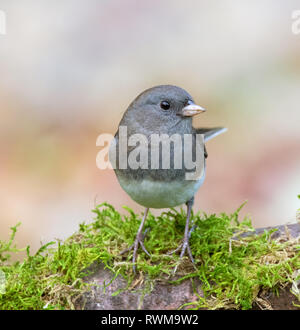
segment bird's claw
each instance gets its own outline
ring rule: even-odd
[[[120,255],[122,255],[129,251],[133,250],[133,256],[132,260],[133,266],[133,272],[136,273],[136,265],[135,265],[137,257],[137,252],[139,245],[140,245],[143,251],[150,257],[151,257],[150,253],[147,251],[145,247],[143,242],[145,237],[146,237],[147,233],[149,230],[149,228],[147,228],[144,233],[144,234],[141,235],[137,234],[136,238],[134,242],[134,243],[124,250],[120,252]]]
[[[196,225],[194,225],[190,230],[187,237],[184,237],[183,242],[174,250],[168,253],[168,255],[170,255],[176,253],[180,250],[181,250],[180,257],[180,259],[182,259],[186,251],[187,251],[189,258],[195,268],[195,261],[193,257],[189,243],[189,239],[191,235],[191,234],[196,227]],[[174,269],[173,274],[175,274],[177,270],[178,265],[176,265]]]
[[[180,250],[181,250],[180,257],[180,259],[182,259],[186,250],[188,253],[188,255],[190,259],[193,264],[195,263],[189,244],[189,242],[184,240],[176,249],[168,253],[168,255],[174,254]]]

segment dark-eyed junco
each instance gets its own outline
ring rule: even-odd
[[[187,216],[183,242],[177,250],[181,249],[180,258],[187,252],[192,262],[194,261],[189,244],[189,222],[195,194],[204,181],[205,175],[205,161],[207,154],[204,142],[226,131],[223,127],[211,128],[192,128],[192,117],[205,111],[205,109],[195,104],[192,97],[183,89],[173,85],[159,85],[146,90],[136,97],[124,114],[110,149],[110,159],[114,158],[116,176],[121,186],[133,200],[146,208],[133,245],[127,251],[133,249],[133,267],[134,272],[139,244],[146,254],[150,256],[143,243],[143,228],[149,208],[163,208],[174,207],[185,203],[187,207]],[[192,157],[191,161],[200,167],[199,175],[194,178],[187,178],[187,174],[191,172],[191,168],[185,161],[184,156],[188,157],[187,152]],[[178,139],[169,139],[170,144],[164,151],[162,139],[157,141],[157,137],[167,138],[172,136]],[[159,160],[154,159],[154,150],[158,150]],[[191,149],[186,146],[185,141],[192,141]],[[181,138],[178,144],[174,143]],[[202,155],[197,159],[197,154]],[[197,140],[197,136],[203,138]],[[190,136],[191,140],[186,139]]]

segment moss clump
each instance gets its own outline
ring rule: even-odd
[[[243,235],[254,230],[248,217],[239,222],[238,218],[239,208],[234,214],[207,215],[203,213],[192,214],[192,222],[195,228],[191,235],[190,244],[196,263],[195,269],[187,258],[180,261],[178,255],[167,255],[179,245],[183,235],[186,215],[183,210],[177,211],[173,209],[156,217],[149,213],[146,223],[147,235],[144,242],[146,248],[151,254],[151,259],[140,249],[137,264],[139,275],[154,281],[158,279],[177,284],[187,278],[199,278],[202,284],[198,300],[187,304],[190,308],[235,308],[250,309],[260,289],[276,289],[293,281],[293,275],[300,266],[299,241],[281,238],[277,240],[270,239],[274,230],[266,231],[261,235]],[[36,254],[31,255],[27,247],[27,256],[23,262],[8,263],[9,255],[18,251],[12,244],[17,227],[13,227],[11,239],[7,242],[0,242],[0,270],[5,273],[6,281],[5,293],[0,294],[0,309],[73,309],[77,299],[90,287],[82,280],[87,273],[86,268],[97,260],[102,262],[113,272],[127,278],[129,286],[134,277],[131,262],[132,252],[121,256],[120,252],[133,243],[142,217],[126,207],[129,214],[123,217],[110,205],[104,202],[93,210],[96,216],[92,223],[82,223],[77,232],[65,241],[51,242],[41,247]],[[178,265],[176,281],[172,280],[172,271]]]

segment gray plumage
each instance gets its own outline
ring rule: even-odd
[[[119,126],[127,126],[128,137],[132,134],[142,134],[146,136],[150,146],[150,134],[167,134],[170,136],[174,134],[180,134],[183,140],[184,134],[193,134],[193,140],[195,140],[195,134],[204,134],[204,142],[205,142],[227,130],[223,127],[209,128],[193,128],[192,123],[192,117],[183,117],[178,115],[183,107],[190,102],[194,103],[193,97],[184,90],[176,86],[168,85],[161,85],[146,90],[136,97],[134,101],[129,105],[120,122]],[[119,148],[119,129],[115,135],[117,150],[117,167],[115,171],[118,178],[140,180],[146,179],[169,182],[175,180],[184,180],[186,172],[191,172],[191,170],[186,169],[183,162],[182,169],[174,169],[174,164],[172,161],[174,158],[174,145],[171,143],[170,153],[171,163],[170,169],[162,169],[162,157],[160,157],[159,169],[151,169],[151,160],[150,147],[148,151],[148,169],[131,169],[128,165],[126,169],[119,169],[118,156]],[[163,111],[160,107],[160,101],[166,100],[171,103],[171,107],[169,111]],[[207,152],[205,146],[202,146],[205,157],[207,159]],[[128,154],[136,147],[128,147]],[[195,150],[193,147],[193,160],[195,160]]]

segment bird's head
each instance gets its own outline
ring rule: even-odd
[[[170,85],[159,85],[146,90],[136,97],[130,105],[124,115],[123,120],[123,124],[136,122],[137,126],[141,129],[163,132],[168,132],[170,128],[176,126],[191,126],[191,118],[196,115],[204,112],[206,110],[198,105],[196,105],[192,97],[183,89],[179,87]]]

